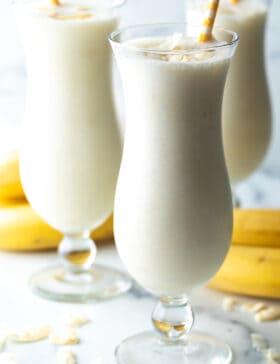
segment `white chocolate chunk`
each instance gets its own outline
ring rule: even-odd
[[[184,39],[183,35],[179,33],[176,33],[169,37],[168,37],[158,46],[159,50],[175,50],[182,49]]]
[[[246,303],[241,305],[241,310],[244,311],[248,311],[254,313],[256,313],[262,311],[262,310],[267,308],[267,305],[265,303],[261,302],[256,302],[258,303]]]
[[[42,326],[26,328],[22,329],[12,330],[8,338],[12,341],[20,343],[33,342],[34,342],[45,339],[50,335],[51,329],[48,325],[42,325]]]
[[[74,352],[69,350],[69,349],[62,348],[58,350],[56,357],[57,364],[75,364],[77,363],[76,356]]]
[[[79,327],[84,325],[90,322],[89,318],[88,318],[82,313],[74,313],[72,314],[67,316],[63,318],[62,322],[65,326],[74,327]]]
[[[251,336],[251,340],[253,348],[258,352],[267,352],[265,351],[269,348],[269,344],[267,340],[260,334],[256,333],[252,333]]]
[[[237,305],[238,305],[238,301],[234,298],[229,296],[227,297],[225,297],[222,303],[222,306],[223,310],[228,312],[233,311],[235,310]]]
[[[166,60],[170,62],[180,62],[184,61],[184,55],[182,54],[170,54],[172,55],[167,55],[165,59]]]
[[[54,278],[59,281],[63,280],[65,275],[65,272],[62,270],[58,271],[58,272],[54,274]]]
[[[169,54],[161,55],[160,58],[161,59],[165,61],[172,62],[187,62],[198,61],[202,61],[209,58],[213,56],[214,54],[209,51],[202,51],[201,49],[201,51],[194,53],[185,54],[182,52],[183,53]],[[177,51],[180,49],[176,49]]]
[[[61,327],[52,331],[49,336],[50,343],[57,345],[74,345],[78,343],[79,342],[79,338],[76,330],[72,328],[65,327]]]
[[[255,319],[257,322],[270,321],[275,321],[280,319],[280,307],[269,307],[265,309],[264,309],[259,312],[258,311],[255,315]]]
[[[18,364],[18,361],[16,357],[13,353],[5,352],[4,352],[0,354],[0,364]]]

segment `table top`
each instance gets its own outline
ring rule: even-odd
[[[79,328],[79,332],[81,340],[80,344],[70,347],[77,354],[78,364],[94,364],[94,358],[101,357],[101,364],[115,364],[114,351],[119,342],[129,336],[152,328],[150,318],[156,299],[135,285],[129,292],[117,298],[99,303],[77,304],[58,303],[45,300],[35,296],[30,291],[27,284],[29,276],[35,271],[56,263],[58,258],[55,253],[34,253],[30,254],[0,253],[0,265],[1,269],[0,284],[1,297],[0,306],[0,325],[7,325],[12,328],[29,326],[47,323],[51,325],[55,323],[68,313],[81,312],[92,320],[89,324]],[[280,327],[279,322],[263,323],[256,323],[252,315],[247,312],[235,311],[226,313],[222,308],[222,303],[225,295],[203,287],[190,298],[195,314],[195,321],[194,330],[210,333],[226,341],[231,345],[234,352],[234,363],[243,364],[253,364],[265,363],[264,356],[253,349],[250,337],[251,333],[260,333],[268,340],[271,346],[280,351]],[[44,364],[55,363],[55,356],[57,348],[45,340],[31,344],[9,344],[5,350],[16,354],[21,364],[39,363]],[[97,260],[100,263],[122,269],[122,265],[113,244],[109,244],[99,249]],[[242,298],[247,302],[255,300]],[[280,304],[274,300],[273,304]]]

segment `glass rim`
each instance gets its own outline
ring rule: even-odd
[[[108,9],[108,10],[112,9],[116,9],[121,7],[124,6],[127,1],[128,0],[112,0],[110,1],[112,4],[108,6],[98,4],[96,7],[100,9]],[[10,0],[10,3],[13,5],[22,5],[30,3],[34,3],[37,1],[33,0]],[[66,4],[70,4],[68,3],[75,5],[75,3],[71,3],[71,1],[67,1]],[[64,2],[65,1],[62,1],[62,7]],[[90,0],[87,1],[90,2]],[[94,1],[95,0],[91,1],[94,2]],[[38,1],[40,0],[36,0]]]
[[[127,32],[148,29],[157,28],[159,29],[164,27],[185,26],[189,25],[193,27],[199,29],[203,29],[200,25],[188,23],[189,22],[173,22],[171,23],[156,23],[150,24],[134,25],[118,29],[114,31],[109,35],[108,39],[112,46],[131,51],[136,52],[134,53],[141,52],[164,55],[185,55],[193,53],[199,50],[212,50],[219,49],[230,48],[238,43],[240,38],[238,33],[220,26],[215,26],[213,30],[219,30],[224,32],[232,36],[232,40],[228,41],[224,44],[212,45],[211,44],[207,47],[182,50],[161,50],[152,48],[144,48],[140,47],[134,48],[124,44],[125,43],[120,40],[115,39],[122,34]]]

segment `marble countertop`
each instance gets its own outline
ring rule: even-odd
[[[102,364],[115,364],[114,355],[115,348],[120,341],[130,335],[152,328],[150,316],[156,300],[140,288],[134,287],[130,292],[112,300],[99,303],[79,304],[70,304],[50,302],[34,296],[30,291],[27,284],[28,278],[35,271],[56,262],[57,258],[54,253],[20,254],[0,253],[0,265],[1,269],[0,282],[1,299],[0,304],[0,324],[6,324],[10,327],[22,327],[40,323],[53,323],[68,313],[77,312],[82,312],[92,319],[91,323],[80,329],[81,341],[79,345],[73,346],[73,350],[77,353],[79,364],[94,364],[94,358],[102,357]],[[239,311],[229,312],[222,311],[222,303],[225,295],[208,289],[203,288],[190,298],[195,314],[195,321],[194,330],[197,330],[210,333],[226,341],[231,345],[234,352],[234,363],[243,364],[258,364],[265,363],[263,356],[253,349],[250,336],[253,332],[260,333],[270,342],[271,346],[280,351],[280,322],[264,323],[256,323],[251,314]],[[15,344],[7,346],[7,350],[16,354],[22,364],[46,364],[55,363],[55,353],[57,349],[46,341],[42,341],[34,344]],[[123,269],[112,243],[99,249],[97,262]],[[280,305],[280,301],[273,303]]]

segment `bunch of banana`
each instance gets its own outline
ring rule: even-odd
[[[224,263],[215,277],[210,281],[209,286],[213,288],[227,292],[261,297],[276,298],[280,298],[280,247],[256,246],[249,246],[232,244],[228,255]]]
[[[237,245],[242,245],[255,247],[257,246],[261,247],[280,248],[280,210],[276,209],[236,209],[234,212],[234,222],[233,243]]]
[[[0,250],[29,251],[33,251],[51,249],[56,248],[62,237],[62,235],[44,222],[35,212],[27,202],[20,182],[19,175],[18,155],[17,152],[11,152],[0,159]],[[113,221],[112,214],[108,220],[91,234],[92,238],[97,241],[113,239]]]
[[[229,253],[226,258],[224,263],[215,277],[210,281],[209,286],[213,288],[227,292],[261,297],[280,298],[280,210],[264,209],[255,209],[247,210],[237,209],[234,213],[234,231],[232,243]]]

